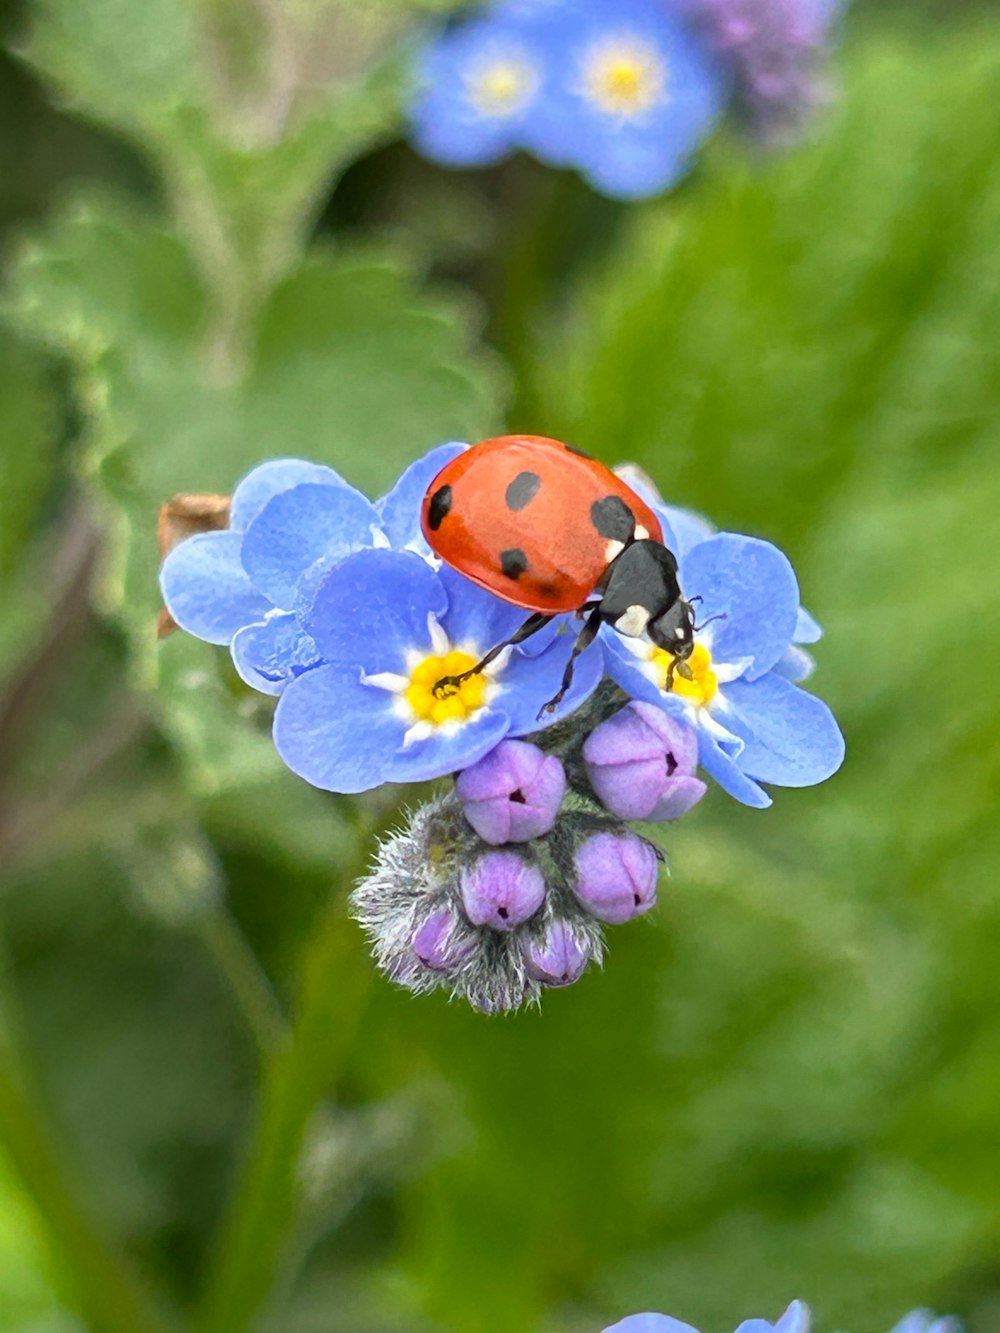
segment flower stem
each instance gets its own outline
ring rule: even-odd
[[[289,1038],[274,1050],[265,1067],[260,1106],[242,1177],[235,1189],[223,1227],[214,1270],[210,1272],[196,1329],[201,1333],[240,1333],[248,1327],[271,1290],[282,1244],[291,1227],[296,1203],[298,1162],[308,1122],[339,1073],[365,1005],[371,973],[357,934],[338,904],[329,911],[308,946],[303,965],[298,1010]]]
[[[85,1203],[82,1189],[67,1169],[47,1113],[7,1031],[0,1028],[0,1133],[8,1158],[34,1202],[72,1280],[78,1307],[94,1333],[174,1333],[175,1327],[126,1258],[105,1235]]]
[[[205,947],[230,989],[231,993],[253,1036],[261,1057],[266,1059],[277,1053],[289,1040],[290,1028],[278,998],[257,957],[239,926],[224,907],[219,906],[197,917],[196,928]]]

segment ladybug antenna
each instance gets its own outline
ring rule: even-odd
[[[727,619],[727,613],[717,613],[701,623],[694,626],[694,632],[700,632],[713,622]],[[700,597],[691,601],[702,600]]]

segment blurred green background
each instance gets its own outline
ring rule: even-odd
[[[631,1310],[664,1309],[715,1333],[802,1296],[824,1332],[880,1333],[917,1303],[960,1312],[972,1333],[1000,1331],[1000,527],[1000,9],[994,4],[857,4],[839,54],[844,93],[808,144],[767,160],[724,133],[674,196],[646,206],[616,206],[522,159],[487,173],[448,174],[419,161],[399,140],[400,39],[430,6],[354,0],[35,0],[2,6],[0,420],[0,1323],[2,1333],[592,1333]],[[827,629],[815,687],[834,705],[849,740],[845,770],[820,790],[780,792],[771,811],[746,811],[717,792],[666,838],[674,870],[653,919],[614,932],[608,966],[529,1013],[501,1020],[400,992],[372,975],[361,937],[339,906],[403,792],[351,803],[320,795],[280,769],[267,740],[267,705],[238,689],[218,652],[176,635],[156,648],[156,511],[175,492],[224,491],[257,460],[282,453],[325,460],[377,493],[415,455],[447,437],[479,438],[504,425],[567,437],[611,461],[639,461],[671,500],[782,544],[798,567],[806,602]]]

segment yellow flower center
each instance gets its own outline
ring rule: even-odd
[[[637,37],[622,36],[598,43],[586,56],[583,72],[583,94],[603,111],[611,115],[628,118],[641,114],[663,100],[666,96],[667,70],[660,53],[650,44]]]
[[[411,672],[410,682],[405,691],[406,699],[417,721],[428,721],[437,726],[454,721],[463,721],[484,705],[487,682],[483,674],[476,674],[457,684],[443,682],[447,677],[458,676],[475,665],[476,659],[461,650],[453,650],[442,656],[428,656],[418,663]]]
[[[508,54],[494,57],[466,73],[464,77],[469,100],[477,112],[485,117],[496,118],[510,117],[525,107],[538,88],[538,73],[529,61],[515,54]]]
[[[682,697],[688,699],[698,707],[706,705],[713,699],[718,689],[718,678],[712,667],[711,653],[703,644],[696,643],[687,662],[678,662],[673,674],[671,690]],[[667,689],[669,668],[674,661],[673,655],[663,649],[654,649],[651,659],[662,674],[660,689]]]

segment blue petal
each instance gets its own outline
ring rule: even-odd
[[[420,557],[412,553],[378,549],[359,552],[342,561],[319,588],[314,603],[303,619],[306,631],[313,637],[324,660],[362,668],[368,673],[405,671],[408,650],[430,651],[429,613],[441,618],[447,609],[447,597],[437,573]]]
[[[731,757],[725,753],[713,737],[699,727],[699,762],[705,770],[727,793],[746,805],[761,809],[769,807],[773,801],[759,785],[744,774]]]
[[[245,625],[261,620],[272,608],[271,602],[254,589],[240,559],[241,535],[227,531],[198,534],[180,543],[168,555],[160,573],[160,585],[166,607],[179,626],[197,637],[219,645],[228,644],[236,632]]]
[[[654,510],[662,526],[664,543],[680,561],[692,547],[714,535],[717,529],[703,516],[692,510],[667,504],[652,479],[643,469],[634,464],[627,464],[614,468],[615,473],[641,497]]]
[[[272,497],[248,527],[243,539],[242,560],[255,586],[284,610],[300,609],[310,601],[320,581],[337,561],[358,548],[371,545],[380,520],[372,503],[353,487],[304,483]]]
[[[811,1325],[811,1313],[807,1305],[797,1300],[791,1303],[775,1325],[774,1333],[810,1333]]]
[[[492,750],[508,732],[508,720],[503,713],[486,707],[456,729],[437,728],[427,739],[415,741],[403,748],[397,748],[386,764],[384,781],[413,782],[437,779],[472,765]]]
[[[248,626],[237,633],[231,645],[231,653],[238,673],[245,682],[263,693],[279,696],[291,678],[321,661],[315,642],[302,628],[299,618],[293,613],[272,614],[265,622]]]
[[[402,740],[405,725],[393,711],[394,695],[384,690],[361,683],[359,670],[340,666],[321,665],[291,681],[279,700],[274,719],[274,742],[281,757],[291,770],[320,789],[344,793],[357,793],[379,786],[383,781],[387,763]]]
[[[811,655],[793,643],[771,670],[791,681],[799,682],[809,678],[815,670],[815,662]]]
[[[805,608],[799,606],[793,638],[793,642],[797,644],[809,644],[819,641],[823,635],[823,630],[819,624]]]
[[[890,1333],[962,1333],[962,1322],[952,1316],[936,1318],[931,1310],[919,1309],[911,1312],[897,1325],[892,1329]]]
[[[693,511],[659,503],[652,506],[666,529],[670,529],[674,542],[670,548],[680,562],[693,547],[707,540],[714,535],[716,530],[703,516]]]
[[[810,1333],[811,1323],[811,1315],[807,1306],[800,1301],[794,1301],[775,1323],[759,1318],[750,1319],[741,1323],[735,1333]]]
[[[629,1316],[603,1331],[605,1333],[699,1333],[693,1327],[669,1316],[648,1313]]]
[[[498,162],[513,150],[516,136],[507,121],[477,117],[456,117],[451,99],[430,94],[414,108],[411,136],[414,147],[424,157],[443,166],[458,168],[486,167]]]
[[[275,459],[258,466],[239,483],[232,497],[230,527],[237,531],[244,531],[255,516],[274,495],[303,483],[334,485],[347,485],[337,472],[327,466],[297,459]]]
[[[808,1307],[800,1301],[794,1301],[775,1324],[763,1319],[755,1318],[741,1322],[735,1333],[810,1333],[811,1317]]]
[[[581,164],[582,174],[597,191],[613,199],[631,200],[655,197],[679,180],[690,168],[694,143],[677,148],[656,140],[646,142],[631,136],[620,136],[605,142],[600,153],[590,153],[591,162]]]
[[[844,758],[844,739],[831,711],[824,702],[773,672],[754,682],[738,680],[723,687],[724,698],[730,706],[721,719],[725,726],[745,742],[738,761],[741,769],[759,781],[793,787],[810,786],[825,780],[839,768]]]
[[[686,597],[702,597],[696,613],[701,624],[717,614],[726,616],[712,626],[711,649],[713,658],[724,663],[751,657],[753,661],[746,678],[753,680],[771,669],[789,647],[797,620],[799,604],[798,585],[790,563],[779,549],[766,541],[722,532],[695,546],[681,562],[681,582]]]
[[[535,658],[514,649],[506,666],[496,678],[502,690],[492,705],[508,717],[510,735],[517,736],[533,733],[552,725],[573,713],[596,689],[604,674],[604,656],[600,644],[594,643],[576,659],[572,686],[563,701],[554,711],[539,718],[539,713],[560,688],[564,670],[576,635],[571,633],[559,636],[545,652]]]
[[[421,505],[430,485],[447,463],[468,449],[467,443],[451,442],[436,447],[405,470],[389,493],[377,502],[376,507],[382,526],[391,546],[396,549],[412,549],[425,556],[430,556],[430,549],[423,537],[420,526]]]
[[[475,655],[480,656],[515,633],[531,614],[523,608],[514,606],[475,584],[448,566],[441,566],[439,577],[448,597],[448,610],[442,623],[453,645],[466,647]],[[553,639],[556,624],[554,620],[525,643],[525,651],[534,656]]]

